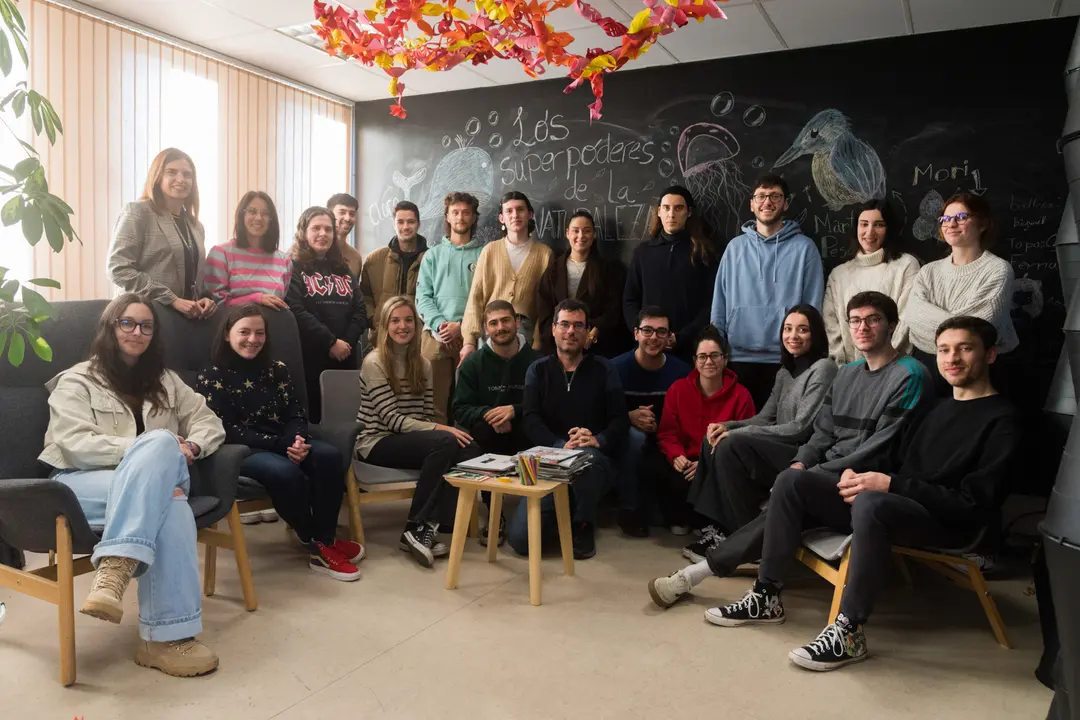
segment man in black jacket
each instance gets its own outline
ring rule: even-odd
[[[589,327],[588,309],[582,302],[568,299],[556,306],[552,327],[557,353],[534,363],[526,373],[523,404],[523,426],[529,441],[535,445],[583,450],[590,455],[591,466],[573,480],[571,487],[574,557],[585,560],[595,555],[594,529],[597,506],[614,481],[611,457],[625,438],[629,425],[623,392],[616,372],[607,359],[583,352]],[[508,543],[519,554],[528,553],[528,535],[526,505],[523,501],[518,506],[508,532]],[[549,537],[556,527],[553,495],[549,495],[542,500],[543,525]]]
[[[888,451],[867,457],[844,471],[839,481],[810,473],[792,474],[786,483],[778,479],[768,506],[763,557],[757,582],[740,602],[706,611],[706,620],[723,627],[784,621],[780,591],[804,527],[822,525],[853,534],[848,583],[843,594],[840,614],[813,642],[789,652],[789,660],[804,668],[817,671],[832,670],[868,657],[863,627],[887,576],[892,545],[947,548],[965,547],[985,527],[1004,499],[1019,435],[1014,407],[991,386],[988,369],[996,357],[997,332],[991,323],[968,315],[947,319],[937,330],[937,368],[953,388],[953,398],[939,401],[921,423],[905,432],[900,443]],[[876,470],[900,467],[888,474]]]

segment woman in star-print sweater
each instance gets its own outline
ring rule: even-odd
[[[222,332],[214,341],[213,366],[199,375],[197,388],[225,426],[226,442],[247,445],[252,453],[242,462],[239,473],[260,483],[267,491],[276,510],[295,531],[310,553],[310,568],[339,580],[357,580],[360,574],[355,565],[363,556],[364,548],[356,542],[336,540],[336,527],[344,490],[344,464],[340,453],[332,445],[310,437],[306,416],[296,396],[286,365],[273,359],[265,318],[257,304],[237,305],[229,313]]]

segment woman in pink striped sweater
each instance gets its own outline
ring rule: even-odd
[[[242,198],[236,209],[233,241],[211,248],[206,261],[205,284],[215,302],[229,306],[248,303],[257,303],[275,310],[287,309],[284,298],[291,279],[292,263],[290,256],[279,249],[280,228],[276,209],[270,197],[262,191],[249,191]]]

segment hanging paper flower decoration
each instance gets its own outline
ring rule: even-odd
[[[400,78],[409,70],[446,71],[465,61],[478,66],[495,58],[518,60],[529,77],[539,77],[552,65],[567,67],[571,82],[564,91],[568,93],[587,81],[595,99],[589,106],[591,121],[601,117],[604,77],[647,51],[660,37],[686,25],[692,19],[700,22],[708,17],[725,19],[715,0],[643,0],[643,9],[635,15],[629,27],[603,14],[583,0],[473,0],[469,11],[457,7],[458,0],[446,0],[442,3],[419,0],[377,0],[372,8],[362,13],[316,0],[313,7],[317,20],[314,27],[330,54],[352,58],[368,66],[377,66],[390,76],[389,93],[397,99],[389,112],[402,120],[407,116],[401,100],[407,86]],[[620,43],[610,49],[594,48],[581,55],[566,50],[575,39],[570,33],[558,32],[546,22],[551,12],[569,6]]]

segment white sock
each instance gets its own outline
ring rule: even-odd
[[[681,572],[687,579],[690,583],[692,587],[701,583],[706,578],[714,575],[706,560],[703,560],[695,564],[686,567]]]

